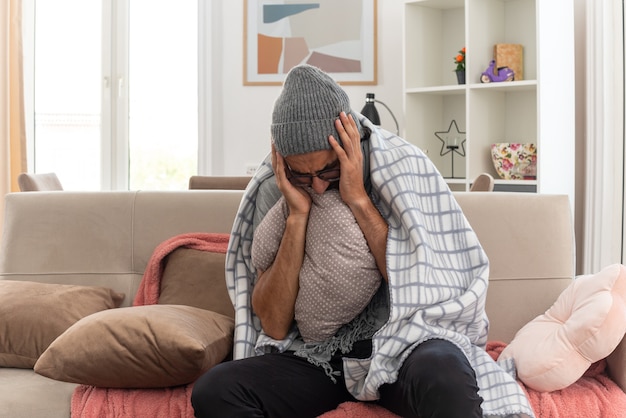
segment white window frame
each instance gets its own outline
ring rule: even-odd
[[[129,0],[101,0],[103,25],[102,42],[102,77],[101,128],[101,190],[129,190],[129,82]],[[220,73],[219,69],[214,70],[212,64],[212,52],[217,41],[212,29],[219,19],[220,2],[198,0],[198,170],[198,174],[211,174],[215,159],[211,143],[214,136],[219,128],[213,122],[214,112],[220,106],[213,106],[212,86],[220,83],[212,83]],[[34,71],[33,60],[28,57],[33,55],[35,0],[23,0],[24,42],[25,99],[27,132],[28,166],[33,167],[35,155],[34,124],[34,112],[32,76]],[[172,0],[172,7],[176,7],[176,2]]]

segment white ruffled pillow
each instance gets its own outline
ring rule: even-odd
[[[577,381],[581,377],[591,364],[608,356],[622,340],[626,332],[626,266],[615,264],[605,268],[598,273],[578,277],[562,293],[554,304],[544,314],[537,317],[519,330],[513,340],[501,353],[498,361],[505,361],[513,357],[517,370],[518,377],[524,384],[533,389],[546,392],[562,389]]]

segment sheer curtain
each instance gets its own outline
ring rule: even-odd
[[[585,186],[585,216],[583,242],[583,274],[596,272],[609,264],[618,263],[622,260],[624,193],[624,79],[623,4],[622,0],[587,0],[586,63],[586,125],[585,158],[586,171]]]
[[[0,4],[0,28],[4,28],[0,33],[0,83],[0,193],[2,197],[0,205],[0,229],[4,218],[4,197],[6,193],[18,190],[17,177],[20,172],[26,171],[26,150],[23,93],[21,20],[21,0],[2,0]]]

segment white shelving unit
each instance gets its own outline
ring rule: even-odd
[[[405,138],[425,151],[447,180],[452,190],[469,190],[472,180],[482,172],[491,173],[496,179],[496,190],[531,191],[568,194],[573,204],[574,190],[574,58],[573,5],[571,0],[413,0],[405,2],[404,43],[404,72]],[[537,180],[500,180],[491,160],[490,144],[499,142],[531,142],[537,144],[538,153]],[[500,43],[523,44],[524,80],[481,84],[480,76],[493,58],[494,45]],[[453,163],[450,154],[440,155],[445,148],[434,132],[447,131],[452,120],[456,121],[460,131],[465,133],[465,157],[455,153]],[[454,58],[462,47],[466,47],[466,85],[457,85]]]

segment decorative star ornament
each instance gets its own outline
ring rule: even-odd
[[[443,156],[451,152],[455,152],[461,156],[465,156],[465,144],[466,140],[465,136],[466,132],[460,132],[458,126],[455,120],[452,120],[447,131],[440,131],[434,133],[437,138],[442,141],[442,145],[440,153],[440,156]],[[454,125],[454,131],[451,130]]]

